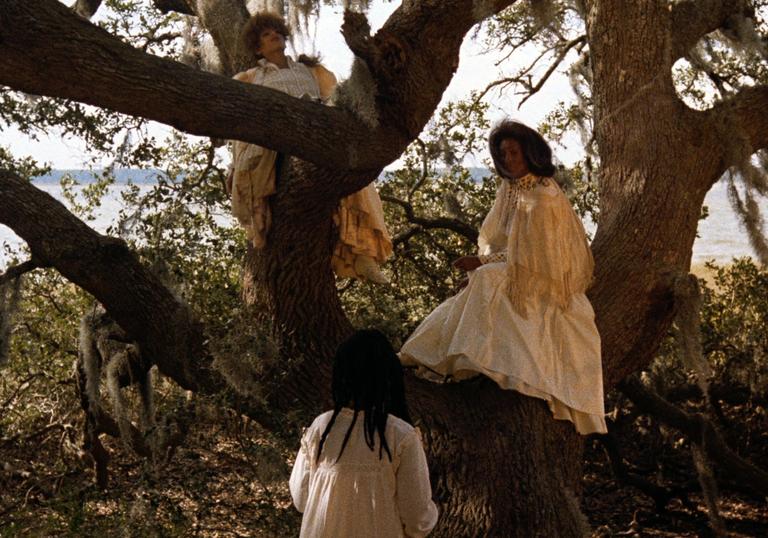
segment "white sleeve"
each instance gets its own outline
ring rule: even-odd
[[[302,439],[300,448],[296,458],[290,478],[289,483],[290,490],[293,502],[298,511],[303,513],[305,509],[307,501],[310,475],[310,461],[311,455],[308,449],[305,435]]]
[[[415,538],[425,537],[434,527],[438,518],[438,511],[433,501],[426,457],[418,434],[416,429],[404,439],[401,445],[399,464],[396,474],[396,499],[405,536]]]

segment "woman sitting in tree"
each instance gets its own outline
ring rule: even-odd
[[[310,99],[328,104],[336,84],[335,76],[315,60],[302,56],[296,61],[285,54],[286,40],[291,34],[282,17],[268,12],[262,12],[253,16],[245,26],[242,35],[243,46],[255,52],[260,59],[255,67],[235,75],[235,79],[246,83],[257,84],[285,92],[294,97]],[[387,279],[378,266],[392,254],[392,244],[385,225],[380,198],[373,184],[341,200],[334,218],[339,230],[339,240],[333,253],[332,266],[338,276],[366,279],[378,283],[386,283]],[[252,144],[233,140],[233,168],[229,178],[233,213],[243,227],[254,248],[264,248],[271,224],[270,198],[275,192],[277,152]]]
[[[437,307],[421,324],[402,347],[401,359],[405,365],[420,365],[433,372],[459,380],[481,373],[491,378],[501,387],[546,400],[555,419],[570,420],[581,435],[605,431],[600,339],[594,320],[594,313],[585,293],[591,281],[594,263],[582,224],[552,176],[555,170],[550,147],[536,131],[520,123],[506,120],[493,130],[489,138],[490,152],[501,181],[494,204],[482,225],[478,239],[479,255],[462,257],[453,266],[469,272],[468,284],[463,290]]]

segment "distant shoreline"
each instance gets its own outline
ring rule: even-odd
[[[56,169],[47,174],[40,176],[36,176],[31,179],[34,184],[54,184],[58,185],[63,177],[69,175],[80,184],[88,184],[93,183],[104,176],[106,169]],[[116,184],[126,184],[130,183],[139,184],[156,184],[158,177],[168,177],[162,170],[156,169],[142,169],[124,168],[112,170],[112,174]]]

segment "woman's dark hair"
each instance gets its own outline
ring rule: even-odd
[[[275,13],[266,11],[262,11],[255,14],[250,18],[243,28],[241,35],[241,43],[245,50],[252,52],[259,48],[261,35],[264,30],[268,29],[272,29],[283,36],[286,40],[292,35],[289,27],[281,16]]]
[[[275,13],[267,11],[255,13],[244,26],[241,35],[241,45],[245,50],[255,54],[259,59],[263,57],[254,51],[260,47],[260,40],[262,32],[267,29],[272,29],[282,35],[286,40],[290,38],[291,34],[290,28],[281,16]],[[320,64],[320,60],[319,56],[309,56],[301,53],[297,61],[306,65],[311,68]]]
[[[538,132],[522,123],[507,119],[502,121],[493,128],[489,137],[489,143],[490,151],[497,173],[505,178],[512,179],[509,173],[504,166],[504,156],[500,146],[504,139],[515,139],[520,145],[527,165],[530,172],[539,176],[552,177],[556,169],[552,161],[552,151],[548,144]]]
[[[339,414],[343,407],[351,406],[354,411],[353,419],[346,433],[336,462],[340,459],[354,427],[360,411],[363,412],[365,442],[374,451],[375,443],[374,434],[378,431],[379,443],[379,459],[386,452],[391,462],[392,456],[385,437],[385,429],[388,415],[391,414],[409,423],[411,422],[405,398],[402,366],[391,344],[384,334],[374,329],[357,331],[339,347],[335,356],[333,368],[332,390],[334,405],[333,414],[321,437],[316,458],[319,461],[324,443]]]

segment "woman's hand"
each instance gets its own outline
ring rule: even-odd
[[[453,262],[453,267],[465,271],[469,271],[474,270],[481,266],[482,262],[480,261],[479,257],[475,256],[464,256]]]

